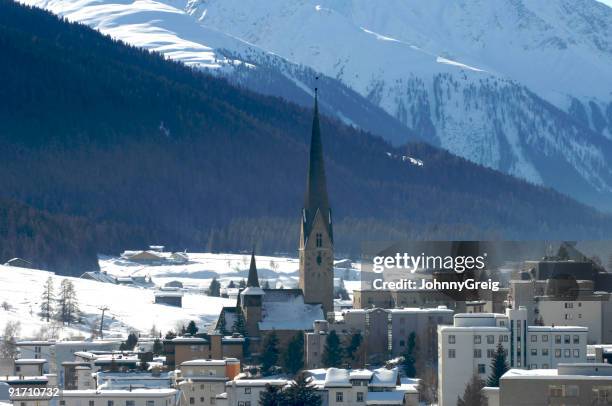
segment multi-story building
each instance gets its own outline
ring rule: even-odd
[[[235,379],[226,383],[225,391],[226,389],[226,400],[224,403],[229,406],[254,406],[259,405],[260,396],[261,392],[266,391],[268,385],[280,388],[285,387],[289,381],[282,379]]]
[[[547,279],[549,280],[512,280],[509,297],[513,308],[525,307],[527,311],[529,324],[542,324],[560,326],[583,326],[589,329],[588,344],[605,344],[612,343],[612,293],[594,291],[594,282],[590,280],[577,280],[568,282],[564,280]],[[567,289],[568,284],[572,285]]]
[[[333,330],[345,340],[355,333],[360,333],[363,337],[363,347],[364,357],[367,362],[376,361],[382,361],[388,357],[401,355],[405,350],[411,333],[421,340],[424,346],[427,342],[434,343],[437,337],[436,329],[438,325],[451,325],[453,320],[453,311],[442,305],[436,308],[366,309],[349,309],[342,312],[342,318],[334,323],[329,323],[323,320],[315,321],[313,332],[306,333],[305,340],[305,355],[306,367],[311,369],[322,367],[321,359],[329,331]]]
[[[216,404],[216,396],[226,391],[225,386],[226,382],[235,378],[240,372],[240,360],[233,358],[221,360],[195,360],[183,362],[180,366],[180,370],[176,378],[176,387],[180,389],[181,397],[181,404],[186,405],[207,406]]]
[[[178,404],[178,393],[176,389],[119,389],[107,390],[91,389],[89,390],[65,390],[60,392],[59,397],[59,406],[174,406]]]
[[[438,326],[439,366],[439,406],[454,405],[458,396],[463,394],[466,384],[475,373],[482,379],[486,379],[490,374],[489,366],[499,344],[506,352],[509,366],[513,368],[554,368],[560,363],[586,362],[586,349],[588,329],[584,327],[560,326],[527,326],[527,309],[507,309],[506,314],[484,313],[458,314],[454,316],[454,326]]]
[[[501,377],[499,388],[486,388],[482,390],[488,399],[488,406],[529,406],[534,405],[597,406],[612,405],[612,365],[587,363],[563,364],[558,365],[556,369],[538,369],[530,370],[512,369]]]

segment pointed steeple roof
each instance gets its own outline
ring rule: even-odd
[[[309,236],[317,211],[321,212],[328,227],[329,234],[333,241],[331,218],[327,189],[322,141],[319,121],[318,100],[318,91],[315,87],[315,95],[314,112],[311,138],[306,190],[304,202],[304,217],[303,219],[305,230],[306,239]]]
[[[250,265],[247,283],[247,287],[260,287],[259,282],[257,270],[256,266],[256,262],[254,254],[254,249],[252,252]]]

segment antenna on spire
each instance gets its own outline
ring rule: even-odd
[[[318,90],[318,84],[319,76],[316,76],[315,79],[315,96],[317,96]]]

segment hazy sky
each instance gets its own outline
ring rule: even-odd
[[[606,4],[611,7],[612,7],[612,0],[597,0],[600,1],[602,3]]]

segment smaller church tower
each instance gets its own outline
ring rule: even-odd
[[[261,286],[260,288],[255,258],[253,251],[251,258],[251,260],[246,288],[240,293],[240,305],[245,321],[246,332],[249,337],[259,337],[259,328],[258,324],[262,319],[262,298],[265,293]]]
[[[319,119],[317,89],[315,89],[315,100],[305,197],[301,218],[299,250],[299,287],[303,290],[305,304],[321,304],[326,316],[333,311],[334,249],[334,239],[331,210],[328,197],[324,160]]]

